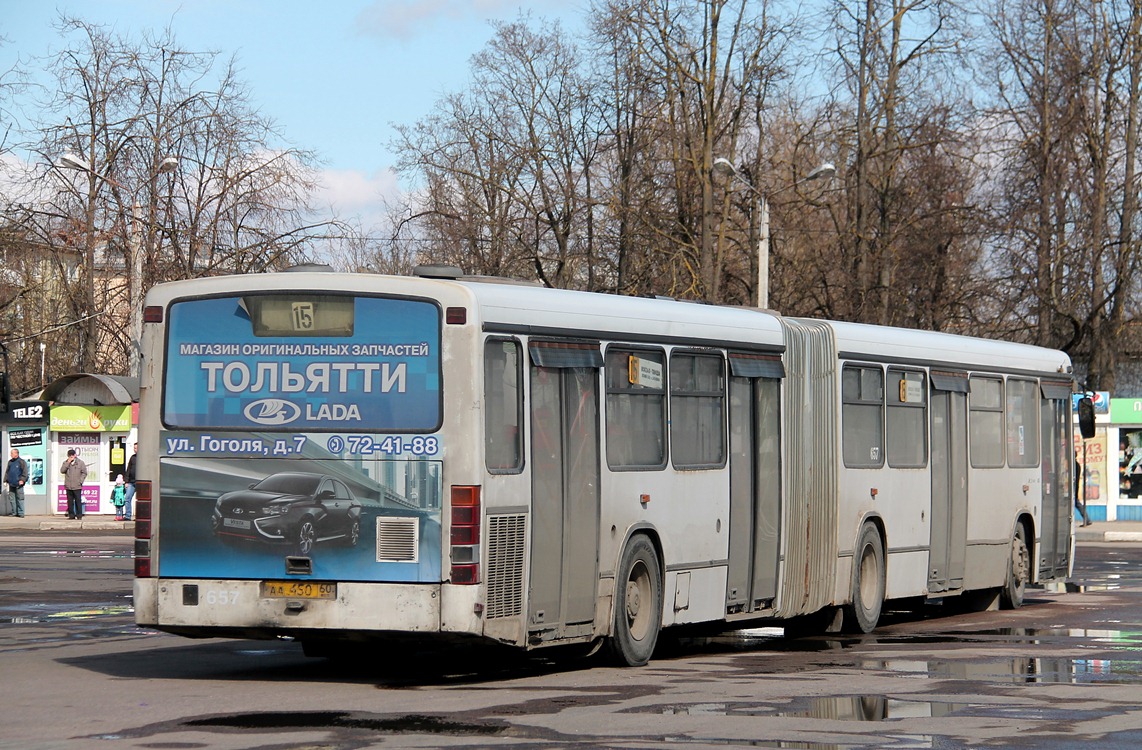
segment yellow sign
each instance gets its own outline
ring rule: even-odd
[[[131,428],[131,405],[104,406],[63,405],[51,407],[50,414],[49,429],[58,432],[129,432]]]

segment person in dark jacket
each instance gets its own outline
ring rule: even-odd
[[[1082,526],[1089,526],[1091,523],[1087,512],[1085,498],[1082,497],[1082,480],[1084,469],[1080,454],[1080,448],[1076,445],[1075,450],[1074,473],[1074,506],[1081,516],[1082,520]]]
[[[23,518],[25,514],[24,501],[24,487],[29,478],[27,462],[20,457],[18,449],[12,448],[10,452],[10,460],[7,465],[3,481],[8,485],[13,507],[12,514]]]
[[[125,503],[123,507],[124,520],[128,521],[132,519],[132,501],[135,494],[136,468],[136,463],[138,448],[138,443],[133,444],[133,452],[126,465],[125,480]]]
[[[74,449],[68,449],[67,458],[61,467],[60,472],[65,478],[64,484],[68,500],[68,509],[67,518],[82,519],[84,514],[84,505],[82,497],[82,487],[88,473],[87,466],[79,457]]]

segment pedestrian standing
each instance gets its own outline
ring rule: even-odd
[[[133,445],[133,453],[129,459],[126,467],[125,486],[124,520],[130,521],[132,517],[132,500],[135,494],[136,468],[136,463],[138,448],[138,442]]]
[[[82,496],[82,487],[88,473],[87,466],[79,457],[74,449],[68,449],[67,458],[59,471],[65,478],[65,489],[68,501],[68,510],[67,517],[73,519],[82,519],[84,514],[84,506]]]
[[[1091,525],[1087,511],[1085,497],[1083,497],[1083,484],[1082,480],[1084,472],[1084,465],[1081,460],[1081,452],[1080,447],[1076,444],[1075,449],[1074,472],[1074,505],[1076,510],[1080,513],[1083,527]]]
[[[18,517],[24,517],[25,513],[24,500],[24,487],[29,478],[27,462],[21,458],[18,449],[12,448],[10,452],[10,460],[7,465],[3,480],[8,486],[13,505],[13,514]]]
[[[124,479],[123,475],[118,475],[111,494],[111,504],[115,507],[116,515],[116,520],[124,520],[123,512],[123,508],[125,500],[125,494]]]

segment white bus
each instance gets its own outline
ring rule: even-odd
[[[1020,606],[1026,585],[1066,579],[1072,564],[1072,363],[1061,351],[953,335],[784,317],[765,311],[558,290],[472,278],[434,266],[414,278],[315,271],[196,279],[157,286],[147,295],[144,317],[134,596],[138,624],[192,637],[296,638],[310,654],[327,653],[339,643],[394,640],[405,634],[479,638],[529,649],[565,644],[605,645],[626,665],[647,663],[662,628],[700,624],[737,628],[774,621],[872,631],[886,602],[909,607],[947,596],[969,606]]]

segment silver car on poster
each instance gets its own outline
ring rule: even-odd
[[[213,532],[225,541],[248,541],[284,545],[300,555],[310,555],[316,544],[331,541],[338,541],[353,547],[359,542],[362,505],[343,481],[324,474],[301,472],[284,472],[271,475],[245,489],[225,493],[216,501],[211,520]]]

